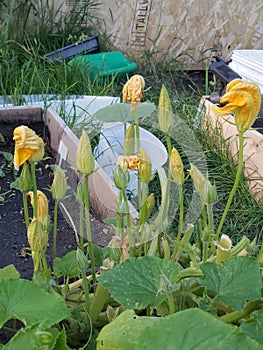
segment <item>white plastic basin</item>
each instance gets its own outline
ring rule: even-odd
[[[98,163],[113,180],[113,173],[116,168],[117,157],[123,153],[124,131],[124,127],[123,123],[117,122],[105,124],[101,132],[98,145],[94,151],[94,155]],[[141,127],[140,128],[140,146],[148,155],[151,161],[153,173],[160,167],[166,163],[168,156],[166,148],[161,141],[150,132]],[[127,190],[133,193],[135,197],[137,194],[137,175],[135,171],[130,171],[130,182]],[[127,128],[129,125],[127,122]]]

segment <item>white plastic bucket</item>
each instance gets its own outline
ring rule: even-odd
[[[237,73],[244,79],[258,84],[258,85],[263,95],[263,50],[234,50],[231,57],[232,61],[229,63],[229,67]]]
[[[124,132],[124,127],[123,123],[117,122],[112,123],[108,123],[102,128],[98,144],[94,151],[94,155],[98,163],[113,180],[113,172],[115,171],[117,159],[119,155],[123,154]],[[151,161],[153,173],[160,167],[166,163],[168,156],[166,148],[161,141],[150,132],[141,127],[140,128],[140,146],[147,154]],[[130,192],[135,196],[137,195],[137,173],[134,171],[130,171],[130,182],[127,189]],[[127,122],[127,128],[129,125]]]

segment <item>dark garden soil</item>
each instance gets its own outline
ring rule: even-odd
[[[29,247],[24,219],[23,209],[22,194],[19,189],[12,188],[13,183],[19,174],[15,174],[12,162],[8,162],[3,155],[3,151],[13,154],[14,150],[13,133],[14,128],[19,125],[13,124],[0,124],[0,132],[4,137],[4,142],[0,142],[0,168],[4,173],[0,179],[0,263],[0,269],[12,263],[19,272],[22,278],[31,279],[33,272],[32,260],[26,248]],[[52,220],[53,214],[54,204],[49,189],[52,183],[53,173],[51,165],[55,163],[55,156],[48,146],[48,142],[45,138],[46,146],[46,153],[47,159],[38,163],[36,167],[37,181],[37,187],[46,194],[49,200],[49,213]],[[76,249],[76,244],[74,231],[64,217],[59,209],[58,219],[57,242],[57,256],[61,257],[70,250]],[[91,213],[91,223],[94,243],[103,246],[107,245],[113,234],[112,229],[97,219],[95,213]],[[47,254],[48,265],[51,266],[52,258],[52,238],[53,234],[51,229]],[[36,131],[38,135],[42,136],[43,132],[43,125],[34,124],[30,124],[29,127]],[[28,199],[28,204],[30,209],[31,206]]]

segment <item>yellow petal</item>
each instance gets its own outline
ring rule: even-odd
[[[232,88],[241,83],[242,83],[242,80],[238,78],[236,79],[235,79],[228,83],[226,87],[226,92],[229,92]]]
[[[220,101],[220,105],[213,106],[215,113],[219,115],[223,115],[234,114],[235,118],[235,122],[238,130],[241,132],[248,130],[254,123],[258,115],[260,109],[261,101],[261,93],[259,87],[255,83],[249,82],[244,84],[240,79],[236,79],[232,81],[227,85],[226,94],[221,97]]]
[[[39,221],[44,221],[47,219],[48,215],[48,200],[46,196],[42,191],[38,190],[37,191],[37,217]],[[27,192],[27,194],[30,198],[31,205],[34,207],[34,195],[33,191],[31,191]]]
[[[22,125],[22,126],[15,128],[13,134],[13,138],[15,142],[14,163],[15,169],[19,171],[19,167],[23,164],[28,160],[32,162],[36,162],[41,160],[44,155],[44,143],[42,139],[31,129],[26,126]]]
[[[261,98],[262,100],[261,92],[257,84],[251,82],[247,82],[245,83],[241,83],[240,85],[238,84],[231,89],[232,90],[246,91],[247,92],[252,96],[254,109],[255,109],[255,115],[257,116],[259,112],[261,105]]]
[[[150,159],[147,154],[143,149],[140,149],[140,151],[138,155],[139,163],[138,167],[139,173],[139,178],[143,181],[147,183],[149,183],[151,179],[152,173],[152,167]]]
[[[34,152],[34,150],[33,149],[19,148],[15,148],[14,159],[14,166],[17,171],[18,171],[20,166],[24,164],[30,158]]]

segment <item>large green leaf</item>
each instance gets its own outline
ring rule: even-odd
[[[188,309],[164,318],[150,317],[139,317],[131,310],[125,311],[112,322],[103,328],[98,337],[97,341],[97,350],[162,350],[201,350],[213,348],[215,350],[259,350],[263,348],[252,339],[247,336],[236,327],[225,323],[219,320],[213,316],[199,309]]]
[[[134,120],[134,118],[133,111],[131,111],[131,107],[129,104],[117,103],[100,109],[94,113],[93,117],[101,121],[106,122],[130,122]],[[136,114],[138,118],[143,118],[149,116],[155,109],[156,108],[154,104],[149,102],[143,102],[145,103],[140,103],[136,106],[135,111]]]
[[[259,265],[256,258],[243,256],[239,256],[226,260],[221,264],[217,264],[209,262],[201,264],[200,267],[205,278],[200,279],[200,284],[204,286],[209,290],[216,293],[216,297],[226,305],[227,305],[238,311],[242,311],[244,303],[249,300],[254,300],[261,297],[261,282]]]
[[[5,268],[0,269],[0,279],[3,278],[19,278],[19,272],[18,272],[13,264],[11,264],[4,267]]]
[[[241,330],[252,338],[256,339],[258,343],[263,344],[263,308],[259,310],[254,312],[249,320],[246,321],[241,324]]]
[[[79,276],[80,272],[78,266],[77,268],[76,252],[75,250],[69,252],[61,258],[57,257],[54,259],[53,268],[54,275],[58,278],[62,276],[67,276],[73,278]]]
[[[147,306],[155,307],[162,303],[175,289],[175,283],[180,279],[179,270],[179,264],[172,261],[168,261],[152,256],[143,256],[145,257],[131,258],[113,268],[113,269],[106,272],[98,279],[110,292],[113,298],[127,308],[141,309]]]
[[[56,343],[57,339],[59,335],[59,330],[55,328],[46,330],[42,330],[42,328],[37,325],[31,327],[23,328],[5,345],[5,350],[19,350],[24,349],[28,350],[43,349],[53,349]]]
[[[34,326],[23,328],[19,330],[13,338],[5,345],[4,350],[19,350],[23,349],[30,350],[42,349],[51,350],[70,350],[66,343],[66,334],[64,328],[60,333],[57,328],[43,329],[38,325],[34,325]]]
[[[5,278],[0,280],[0,329],[6,321],[16,318],[22,321],[27,326],[29,326],[37,323],[41,323],[43,327],[47,328],[57,323],[66,317],[70,315],[70,313],[62,297],[57,294],[49,294],[42,289],[37,285],[30,281],[21,279],[7,279]]]

